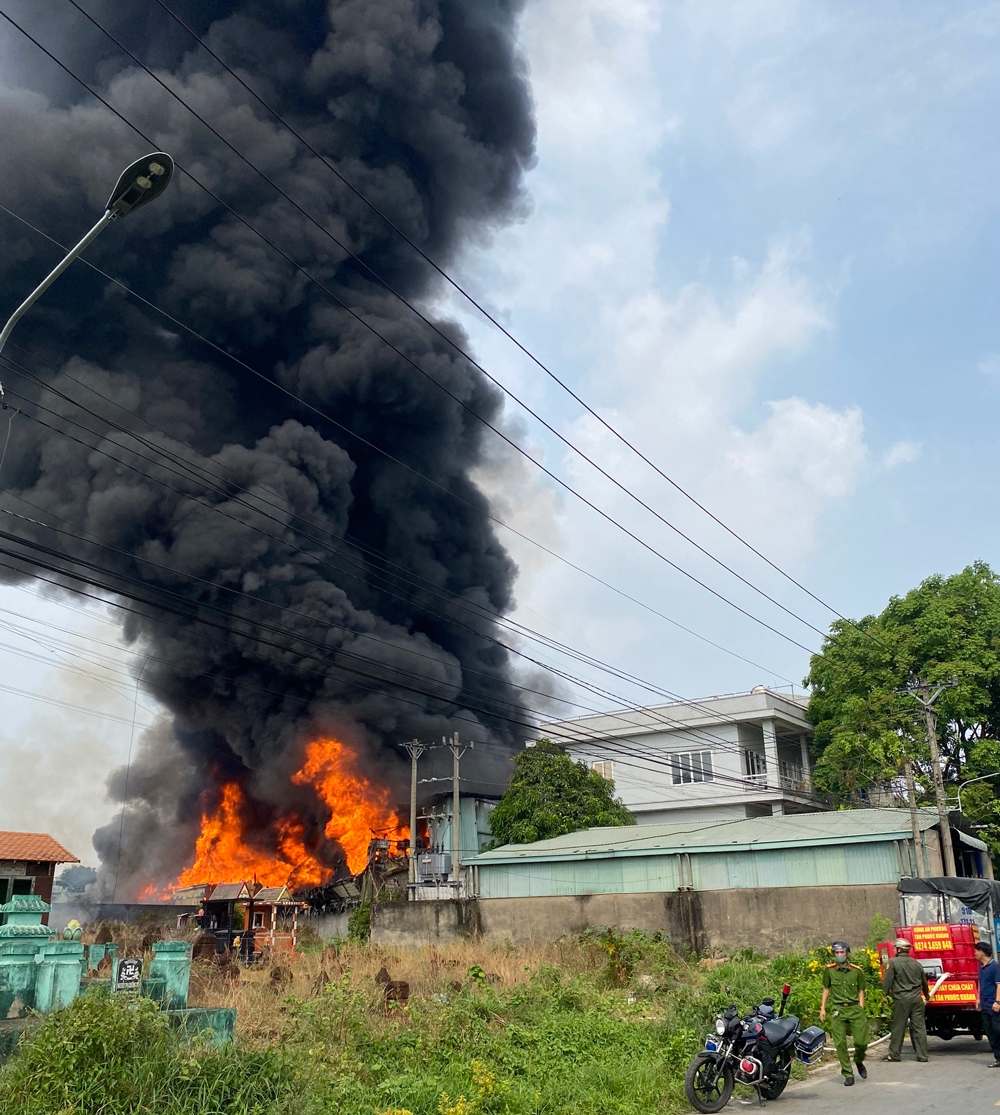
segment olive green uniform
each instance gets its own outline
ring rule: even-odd
[[[888,962],[882,984],[883,991],[892,996],[892,1018],[889,1057],[900,1059],[904,1034],[909,1025],[911,1043],[918,1060],[924,1061],[928,1060],[928,1046],[926,1029],[924,996],[929,996],[929,987],[926,973],[918,961],[907,955],[898,955]]]
[[[847,1047],[847,1032],[849,1028],[853,1037],[855,1064],[863,1064],[869,1039],[869,1024],[864,1008],[859,1005],[860,994],[866,989],[863,971],[855,964],[839,965],[833,962],[824,970],[823,987],[831,989],[826,1007],[829,1020],[829,1031],[834,1043],[844,1077],[853,1077],[853,1070]]]

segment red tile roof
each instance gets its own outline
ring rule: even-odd
[[[68,863],[78,863],[80,860],[47,834],[39,833],[0,831],[0,860],[13,861]]]

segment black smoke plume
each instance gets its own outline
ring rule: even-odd
[[[38,576],[126,604],[125,634],[145,656],[140,683],[171,712],[172,726],[145,734],[129,771],[120,866],[118,820],[94,836],[106,879],[119,874],[118,898],[149,880],[170,880],[190,856],[201,809],[228,780],[243,784],[252,828],[266,847],[276,817],[296,810],[321,858],[332,865],[341,857],[322,841],[323,809],[289,779],[310,736],[332,733],[360,751],[367,771],[404,801],[408,766],[397,745],[458,732],[479,744],[462,762],[470,783],[498,791],[529,719],[488,611],[510,609],[515,568],[492,530],[485,498],[469,476],[483,458],[484,427],[180,173],[161,200],[104,232],[86,258],[346,428],[341,430],[148,309],[82,264],[76,264],[17,327],[1,373],[15,419],[2,474],[1,515],[0,573],[7,581]],[[519,213],[521,175],[532,158],[534,133],[526,76],[514,43],[519,0],[300,0],[242,2],[172,0],[177,12],[431,257],[447,265],[461,248]],[[501,399],[488,383],[70,7],[20,2],[5,9],[119,110],[479,416],[500,421]],[[413,251],[270,116],[153,2],[90,0],[88,10],[386,281],[426,308],[439,291],[435,276]],[[0,90],[1,203],[63,244],[73,243],[100,213],[120,169],[149,147],[9,25],[3,25],[0,48],[17,85]],[[0,313],[8,314],[62,252],[1,212]],[[125,770],[109,786],[115,801],[126,797]],[[464,344],[455,324],[439,324]]]

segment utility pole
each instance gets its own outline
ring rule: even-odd
[[[409,883],[414,887],[417,882],[416,850],[417,842],[417,761],[426,749],[415,739],[403,746],[411,758],[409,841]]]
[[[956,682],[941,683],[933,685],[920,681],[916,681],[906,687],[908,692],[918,700],[923,707],[934,780],[936,800],[940,823],[944,866],[946,875],[952,877],[957,875],[940,758],[936,732],[936,718],[933,706],[944,690],[953,686]]]
[[[915,787],[912,764],[908,756],[904,761],[904,775],[906,783],[914,850],[914,855],[916,862],[916,869],[918,878],[925,878],[922,837],[918,820]]]
[[[456,898],[460,897],[461,879],[460,828],[461,817],[460,812],[460,788],[459,765],[461,756],[465,753],[465,749],[461,747],[459,734],[455,732],[450,743],[445,739],[441,740],[443,744],[451,749],[453,756],[453,807],[452,830],[452,871],[455,882],[455,894]]]

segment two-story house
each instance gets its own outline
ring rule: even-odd
[[[565,747],[573,759],[585,762],[615,783],[616,793],[641,824],[697,819],[726,820],[809,812],[825,808],[811,793],[810,746],[813,732],[805,714],[808,698],[758,687],[750,692],[606,713],[544,724],[540,734]]]

